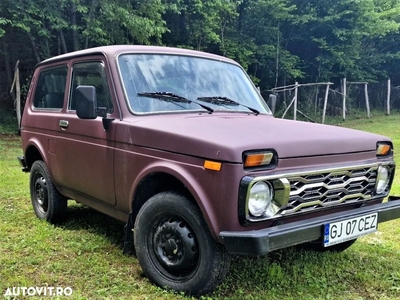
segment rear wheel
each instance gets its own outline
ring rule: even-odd
[[[51,223],[55,223],[63,219],[65,216],[67,205],[67,199],[59,193],[53,184],[48,170],[46,164],[42,161],[38,160],[33,163],[30,173],[30,192],[32,205],[36,215],[39,219],[43,219]]]
[[[154,196],[145,203],[139,212],[135,223],[134,240],[136,252],[139,262],[148,278],[157,285],[193,295],[201,295],[212,291],[224,278],[229,268],[230,258],[224,247],[213,239],[198,207],[184,196],[171,192],[163,192]]]

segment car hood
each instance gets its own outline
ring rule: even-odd
[[[123,121],[130,123],[122,133],[124,137],[120,136],[117,140],[126,140],[128,134],[130,143],[137,145],[176,153],[229,162],[242,162],[242,152],[250,150],[275,149],[279,158],[289,158],[375,151],[377,141],[390,141],[387,137],[347,128],[297,121],[279,119],[272,116],[234,113],[215,113],[211,114],[181,114],[142,116],[134,117]]]

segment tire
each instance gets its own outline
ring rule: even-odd
[[[33,163],[30,173],[30,192],[32,205],[35,213],[38,218],[48,221],[50,223],[57,223],[65,218],[67,206],[67,199],[59,193],[52,182],[52,180],[46,165],[43,161],[39,160]]]
[[[229,268],[230,258],[224,247],[213,239],[198,207],[182,195],[172,192],[162,192],[149,199],[140,210],[135,222],[134,241],[137,257],[144,272],[151,282],[161,287],[196,296],[202,295],[211,292],[224,278]]]
[[[345,242],[333,245],[328,247],[324,247],[320,241],[316,242],[312,242],[304,244],[303,247],[305,249],[317,252],[343,252],[355,243],[357,239],[353,239]]]

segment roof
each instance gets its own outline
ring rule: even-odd
[[[64,60],[87,55],[101,54],[110,57],[115,57],[122,53],[142,53],[173,54],[180,55],[193,56],[211,59],[228,62],[232,63],[237,64],[236,62],[228,58],[221,56],[209,53],[199,51],[180,48],[176,48],[160,46],[153,46],[131,45],[111,45],[109,46],[104,46],[86,49],[72,52],[56,56],[42,61],[39,65],[50,63],[60,60]]]

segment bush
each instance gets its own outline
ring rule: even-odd
[[[3,109],[1,110],[0,111],[0,134],[17,134],[19,131],[17,119],[14,112],[10,110],[7,110]]]

